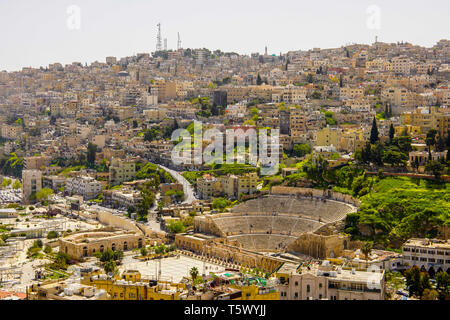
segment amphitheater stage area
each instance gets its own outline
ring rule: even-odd
[[[344,219],[348,213],[357,211],[356,207],[348,203],[322,198],[293,195],[269,195],[264,197],[250,200],[232,208],[231,212],[210,216],[208,225],[199,228],[204,232],[227,238],[230,242],[234,242],[246,249],[259,252],[287,252],[290,246],[303,234],[316,231],[324,226]]]

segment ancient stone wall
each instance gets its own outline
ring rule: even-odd
[[[350,195],[344,194],[330,190],[322,190],[309,188],[291,187],[277,186],[273,186],[270,193],[273,195],[300,195],[306,197],[314,197],[325,198],[343,202],[351,204],[357,207],[361,206],[360,205],[360,201]]]

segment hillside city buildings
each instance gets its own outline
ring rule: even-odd
[[[361,197],[372,191],[373,182],[390,175],[448,183],[450,99],[450,40],[441,40],[429,48],[403,42],[395,43],[352,44],[336,48],[291,51],[274,55],[254,53],[249,55],[203,49],[184,49],[144,53],[122,58],[112,56],[87,64],[76,62],[69,64],[54,63],[38,68],[25,67],[17,72],[0,71],[0,156],[2,177],[0,219],[0,280],[5,297],[14,298],[25,292],[28,299],[83,300],[357,300],[404,299],[404,291],[390,288],[391,274],[417,266],[423,273],[449,272],[448,224],[430,227],[434,220],[416,224],[430,239],[422,237],[400,242],[402,234],[389,231],[396,238],[387,241],[383,222],[371,229],[355,220],[345,220],[361,211]],[[250,143],[246,139],[237,163],[195,161],[195,152],[203,153],[211,142],[227,147],[227,132],[239,133],[232,143],[253,131],[280,131],[279,140],[268,140],[268,155],[279,153],[277,171],[269,176],[263,172],[273,164],[260,161],[249,165]],[[347,167],[353,169],[337,178],[348,181],[348,188],[326,184],[334,178],[319,171]],[[187,141],[193,151],[183,155],[181,163],[173,163],[173,148]],[[204,132],[213,128],[218,135],[191,142],[197,131],[194,120]],[[362,180],[351,174],[363,168],[372,185],[358,185]],[[366,252],[363,239],[376,239],[385,243]],[[187,135],[172,141],[172,133],[182,128]],[[379,142],[393,147],[383,157]],[[372,220],[387,218],[375,209]],[[54,269],[36,266],[32,261],[50,264]],[[360,237],[351,237],[353,229],[360,228]],[[434,213],[431,207],[422,217]],[[444,213],[438,219],[449,219]]]

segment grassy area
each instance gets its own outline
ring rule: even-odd
[[[230,174],[240,175],[251,172],[256,172],[258,169],[250,165],[242,164],[225,164],[221,165],[216,165],[213,169],[209,170],[199,171],[187,171],[182,174],[186,180],[188,180],[191,184],[195,185],[197,178],[201,177],[205,174],[210,174],[214,176],[220,176]]]
[[[406,177],[387,177],[382,179],[375,178],[372,187],[372,191],[365,195],[360,197],[361,207],[359,212],[348,215],[346,232],[358,237],[369,238],[388,247],[392,244],[394,248],[398,246],[391,242],[402,241],[412,237],[435,237],[438,233],[439,226],[450,225],[450,183],[439,183],[423,179],[414,179]]]

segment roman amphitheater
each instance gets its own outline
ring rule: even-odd
[[[306,240],[317,235],[319,229],[344,219],[348,213],[357,211],[358,202],[349,196],[326,191],[307,189],[278,187],[280,188],[272,188],[271,194],[260,198],[250,200],[232,208],[231,212],[195,218],[194,228],[195,232],[213,235],[222,238],[226,238],[229,243],[233,243],[245,249],[260,252],[305,252],[305,248],[302,248]]]

